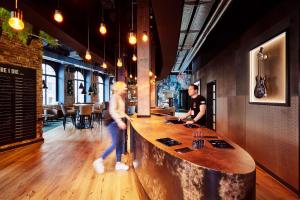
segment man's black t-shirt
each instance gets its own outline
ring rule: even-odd
[[[200,111],[200,105],[206,105],[206,101],[205,97],[204,97],[200,95],[197,96],[197,97],[193,99],[192,97],[190,103],[190,108],[192,112],[192,115],[191,115],[193,119],[195,118]],[[206,126],[206,115],[205,115],[201,117],[196,123],[203,126]]]

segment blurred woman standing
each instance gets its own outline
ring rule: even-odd
[[[112,87],[113,94],[110,100],[109,106],[108,110],[112,120],[109,122],[108,126],[107,126],[110,133],[112,139],[112,143],[110,147],[106,149],[99,159],[95,160],[93,163],[94,169],[95,169],[97,173],[104,173],[105,168],[103,162],[106,157],[115,149],[116,149],[116,162],[115,169],[118,170],[122,170],[126,171],[129,167],[125,164],[121,162],[121,157],[123,145],[123,138],[122,131],[119,130],[125,130],[127,126],[123,120],[125,117],[129,120],[131,120],[129,116],[125,114],[125,104],[122,98],[123,95],[126,94],[127,90],[126,84],[124,82],[118,81],[120,82],[115,82]]]

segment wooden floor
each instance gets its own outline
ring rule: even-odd
[[[132,168],[127,172],[114,172],[115,154],[110,155],[105,161],[106,171],[103,175],[99,175],[94,172],[92,165],[93,160],[97,158],[110,143],[110,138],[107,132],[106,128],[97,127],[92,130],[75,130],[69,123],[65,132],[61,126],[44,134],[45,142],[42,144],[35,144],[2,153],[0,153],[0,200],[34,199],[36,200],[49,199],[58,200],[62,199],[69,200],[85,200],[89,199],[100,200],[148,200],[147,196],[143,190]],[[283,187],[260,169],[257,169],[257,189],[256,193],[257,199],[267,200],[272,199],[298,199],[296,195]]]

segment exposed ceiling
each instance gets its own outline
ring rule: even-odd
[[[190,50],[194,46],[196,39],[197,39],[204,24],[215,1],[216,0],[185,0],[183,10],[181,22],[180,33],[177,50],[176,59],[171,72],[178,72],[181,68],[183,62]],[[184,69],[183,72],[186,68]]]
[[[59,0],[59,6],[63,13],[65,21],[61,24],[57,24],[53,19],[53,15],[58,6],[58,0],[24,0],[19,2],[19,6],[23,11],[25,20],[32,24],[35,28],[43,30],[71,48],[77,51],[82,58],[87,48],[88,23],[90,31],[90,48],[94,61],[101,63],[103,59],[104,51],[104,39],[98,31],[101,19],[102,7],[104,11],[104,20],[108,27],[108,33],[105,39],[106,51],[106,60],[113,66],[118,55],[118,19],[120,19],[121,29],[121,42],[122,50],[127,66],[135,64],[129,63],[133,49],[127,42],[127,34],[131,27],[131,0]],[[150,14],[154,15],[150,21],[152,41],[156,49],[156,72],[159,79],[169,74],[176,55],[177,46],[182,8],[182,0],[151,0],[152,8]],[[0,2],[0,6],[12,10],[14,7],[14,1],[5,0]],[[134,21],[134,27],[136,27],[136,18]],[[78,58],[77,54],[73,56]],[[120,12],[117,11],[120,7]],[[136,15],[136,10],[133,14]]]
[[[182,16],[181,27],[181,32],[178,47],[177,55],[176,60],[173,66],[172,72],[183,72],[190,67],[192,61],[210,33],[221,18],[226,10],[233,0],[185,0],[184,11]]]

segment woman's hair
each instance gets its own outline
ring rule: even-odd
[[[126,84],[127,83],[120,81],[115,82],[112,86],[112,91],[115,92],[121,92],[127,89]]]

